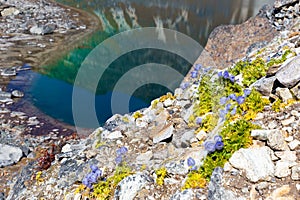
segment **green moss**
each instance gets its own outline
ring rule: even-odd
[[[175,95],[174,97],[172,93],[167,93],[167,94],[162,96],[159,98],[159,102],[163,102],[168,99],[175,100]]]
[[[279,112],[280,110],[280,106],[282,102],[280,99],[278,99],[274,102],[273,102],[272,106],[272,110],[276,112]]]
[[[114,175],[106,179],[108,180],[104,181],[100,181],[92,186],[94,186],[94,188],[91,194],[90,192],[90,197],[93,198],[99,199],[100,200],[104,200],[109,199],[112,197],[115,190],[119,182],[121,181],[128,176],[132,174],[133,174],[130,168],[126,166],[118,166],[115,171]]]
[[[124,116],[122,119],[123,122],[128,123],[129,123],[129,120],[127,116]]]
[[[159,99],[157,99],[153,101],[151,105],[152,108],[155,109],[157,108],[157,104],[159,103]]]
[[[199,104],[198,104],[193,108],[195,109],[194,112],[196,116],[201,116],[207,113],[212,111],[213,105],[213,100],[212,102],[213,97],[212,92],[213,94],[213,89],[211,81],[209,76],[203,76],[203,77],[200,82],[200,84],[198,90],[198,96]]]
[[[164,180],[165,178],[168,174],[166,168],[162,168],[155,171],[157,177],[156,179],[156,183],[161,186],[162,185],[164,184]]]
[[[217,124],[218,122],[218,115],[214,113],[210,113],[206,115],[203,120],[200,126],[197,130],[196,132],[200,132],[200,130],[202,130],[206,132],[208,132],[212,131]]]

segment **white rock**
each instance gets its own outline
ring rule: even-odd
[[[2,144],[0,144],[0,167],[3,167],[11,165],[18,162],[21,158],[22,158],[23,154],[22,150],[20,148],[8,145]]]
[[[299,182],[300,178],[300,164],[297,165],[293,167],[292,168],[292,175],[291,176],[292,180],[298,180]]]
[[[130,200],[134,199],[137,194],[142,188],[146,186],[147,182],[147,178],[145,175],[141,174],[135,174],[125,178],[119,183],[117,187],[118,189],[115,190],[114,199],[117,200]]]
[[[117,131],[111,132],[107,130],[105,130],[105,132],[104,130],[102,134],[101,134],[103,139],[108,139],[113,140],[117,139],[122,138],[124,137],[120,131]]]
[[[287,88],[278,88],[276,89],[276,93],[282,100],[282,101],[286,102],[291,99],[293,99],[293,97],[289,89]]]
[[[296,151],[278,151],[280,152],[275,152],[275,155],[281,159],[281,160],[286,161],[290,161],[295,162],[297,160]]]
[[[279,161],[277,163],[276,161],[275,172],[275,176],[279,178],[281,178],[289,176],[291,174],[291,170],[289,169],[290,165],[290,163],[289,162]]]
[[[165,107],[169,107],[173,105],[174,101],[175,100],[171,100],[169,97],[168,99],[166,99],[163,103]]]
[[[153,135],[152,134],[153,139],[153,143],[158,143],[171,137],[172,137],[174,130],[174,128],[172,124],[170,124],[165,127],[159,132]]]
[[[61,152],[64,153],[71,152],[72,150],[71,145],[69,144],[67,144],[63,146]]]
[[[260,148],[246,149],[241,149],[234,153],[232,156],[229,160],[230,164],[234,167],[238,169],[243,170],[246,172],[246,176],[250,181],[255,182],[259,181],[260,180],[265,180],[267,179],[274,174],[274,165],[271,159],[271,157],[270,152],[271,152],[270,148],[266,147],[258,147]]]
[[[276,76],[275,76],[279,82],[285,86],[290,88],[297,84],[299,82],[300,78],[300,72],[299,74],[300,68],[300,56],[298,56],[292,59],[289,59],[282,64],[282,66],[276,74]]]
[[[287,126],[294,122],[295,121],[295,117],[293,116],[289,118],[282,121],[281,122],[283,126]]]
[[[291,150],[295,150],[300,144],[300,141],[298,140],[295,140],[291,141],[288,145]]]
[[[137,156],[136,160],[137,164],[146,164],[150,161],[153,156],[153,155],[152,151],[148,151],[144,153],[143,153],[138,156]]]

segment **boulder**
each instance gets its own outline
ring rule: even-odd
[[[53,24],[48,24],[40,26],[36,25],[30,28],[30,33],[36,35],[42,35],[49,34],[53,33],[56,28],[57,27]]]
[[[229,160],[230,164],[234,167],[238,169],[242,170],[246,172],[246,176],[249,180],[253,182],[257,182],[261,180],[265,180],[274,175],[274,165],[271,158],[271,149],[268,147],[259,147],[261,148],[245,149],[241,149],[234,153],[230,159]]]
[[[275,80],[276,80],[276,77],[272,76],[274,77],[270,77],[268,78],[264,77],[258,80],[249,87],[253,88],[254,87],[255,89],[263,95],[268,96],[271,94]]]
[[[291,88],[293,88],[300,80],[300,56],[298,56],[294,58],[285,62],[280,69],[275,75],[278,81],[286,87]]]
[[[22,158],[23,154],[21,148],[16,147],[8,145],[2,144],[0,144],[0,167],[3,167],[12,165],[16,163]]]

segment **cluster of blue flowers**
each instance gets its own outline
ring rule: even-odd
[[[187,159],[187,161],[188,167],[192,170],[196,170],[196,168],[195,164],[196,164],[194,159],[190,157]]]
[[[230,112],[231,115],[235,115],[237,110],[237,108],[235,105],[232,109],[232,104],[229,103],[227,104],[228,101],[231,100],[235,101],[240,105],[244,103],[247,96],[248,97],[250,95],[251,91],[250,89],[244,89],[244,94],[241,96],[236,96],[236,94],[231,94],[227,97],[221,97],[220,102],[221,105],[225,105],[225,109],[220,110],[220,117],[224,119],[226,115],[226,114]]]
[[[116,152],[117,156],[115,160],[115,161],[117,165],[121,163],[122,163],[123,157],[122,159],[123,155],[125,155],[128,151],[129,150],[125,147],[123,147],[119,148]]]
[[[203,124],[202,123],[203,119],[201,117],[197,117],[196,120],[195,120],[197,125]]]
[[[220,71],[219,73],[218,71],[218,76],[221,77],[225,78],[223,79],[227,79],[230,80],[233,84],[235,81],[235,76],[231,74],[226,70],[224,72]]]
[[[209,152],[207,153],[212,153],[216,151],[217,150],[222,150],[224,146],[224,144],[222,140],[222,137],[219,135],[218,135],[214,137],[214,141],[206,141],[204,144],[205,149]]]
[[[92,189],[93,186],[91,185],[97,183],[97,180],[102,176],[102,172],[97,166],[93,165],[90,166],[90,167],[92,171],[86,175],[84,179],[82,181],[83,184],[87,187],[91,189]]]

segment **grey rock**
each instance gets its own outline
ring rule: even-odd
[[[143,174],[135,174],[130,176],[129,176],[122,180],[118,185],[116,190],[114,194],[114,199],[117,200],[130,200],[134,199],[137,194],[142,188],[146,186],[146,185],[149,181],[149,177]]]
[[[300,56],[298,56],[290,60],[285,62],[280,69],[275,75],[278,81],[286,87],[291,88],[295,86],[300,80]]]
[[[287,143],[286,143],[284,135],[281,130],[276,130],[276,129],[274,130],[270,130],[268,131],[268,135],[267,142],[268,146],[275,150],[289,150]]]
[[[293,98],[292,94],[288,88],[276,88],[276,93],[280,98],[281,99],[285,102],[287,102],[289,100],[293,99]]]
[[[7,92],[0,91],[0,97],[5,98],[11,98],[11,93]]]
[[[20,148],[8,145],[2,144],[0,144],[0,167],[3,167],[11,165],[16,163],[22,158],[23,154],[22,150]]]
[[[174,139],[173,138],[172,143],[176,146],[174,147],[181,148],[186,148],[190,146],[190,143],[191,139],[195,137],[195,135],[194,130],[188,130],[190,131],[183,130],[185,131],[180,131],[173,135]]]
[[[22,98],[24,95],[24,93],[18,90],[13,90],[12,93],[11,93],[13,97]]]
[[[299,181],[300,179],[300,164],[297,165],[292,167],[292,172],[291,176],[292,180]]]
[[[193,199],[194,192],[190,189],[188,189],[181,192],[181,191],[176,192],[170,199],[171,200],[189,200]]]
[[[230,164],[234,167],[238,169],[242,170],[246,172],[246,176],[249,180],[253,182],[257,182],[260,180],[265,180],[267,179],[274,174],[274,165],[271,158],[271,152],[270,148],[266,147],[259,147],[261,148],[245,149],[241,149],[234,153],[230,159],[229,160]]]
[[[298,140],[295,140],[291,141],[288,145],[291,150],[295,150],[300,144],[300,141]]]
[[[8,7],[10,8],[7,8],[2,11],[1,12],[1,16],[5,17],[8,16],[13,15],[17,15],[21,12],[19,10],[13,7]]]
[[[276,78],[274,75],[273,77],[269,77],[269,78],[264,77],[260,79],[251,85],[250,88],[254,88],[253,87],[262,94],[266,96],[269,96],[271,94],[274,83],[276,79]]]
[[[179,162],[178,163],[173,161],[166,164],[165,166],[167,170],[168,173],[171,174],[185,175],[189,172],[188,171],[184,164],[184,160],[183,160]]]
[[[289,176],[291,174],[291,170],[289,169],[290,165],[290,163],[288,162],[282,161],[278,161],[276,162],[275,171],[275,176],[279,178],[283,178]]]
[[[101,135],[102,139],[108,139],[113,140],[117,139],[122,138],[124,137],[120,131],[116,131],[112,132],[105,130]]]
[[[4,69],[1,73],[2,76],[16,76],[17,73],[15,68],[6,68],[8,69]]]
[[[30,28],[30,32],[31,34],[40,35],[44,35],[53,33],[56,28],[57,27],[53,24],[48,24],[40,26],[36,25]]]
[[[281,122],[283,126],[287,126],[293,123],[294,121],[295,123],[295,117],[293,116],[289,118],[281,121]]]
[[[295,97],[299,100],[300,100],[300,83],[298,84],[294,87],[291,89],[291,91]]]
[[[286,5],[294,3],[298,1],[299,0],[276,0],[274,4],[275,9],[276,8],[280,8]]]
[[[220,167],[216,167],[218,168],[215,168],[212,174],[210,182],[208,188],[208,194],[207,199],[210,200],[234,200],[243,199],[241,198],[237,198],[235,194],[231,191],[227,190],[223,187],[222,187],[223,169]]]

